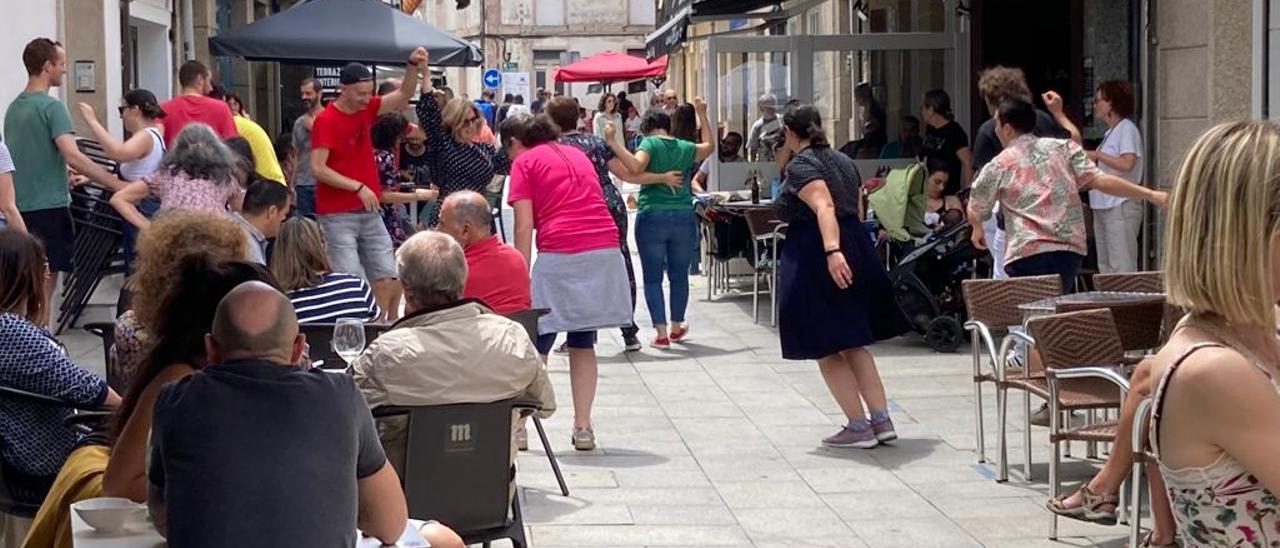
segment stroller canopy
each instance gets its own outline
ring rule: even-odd
[[[927,203],[925,192],[925,168],[923,164],[915,163],[906,167],[892,170],[887,176],[883,185],[869,195],[868,200],[882,226],[894,241],[902,242],[926,235],[930,232],[923,221]]]

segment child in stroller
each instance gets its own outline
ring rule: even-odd
[[[965,308],[961,291],[961,281],[973,276],[974,262],[981,254],[969,243],[969,229],[963,218],[963,204],[959,197],[942,195],[948,176],[945,166],[913,165],[889,172],[883,184],[868,196],[870,218],[877,220],[876,234],[882,235],[887,265],[899,308],[930,347],[938,351],[952,352],[964,341]]]

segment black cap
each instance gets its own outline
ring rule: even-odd
[[[341,84],[346,85],[373,80],[373,74],[362,64],[353,62],[343,67],[340,72],[340,76],[339,80]]]

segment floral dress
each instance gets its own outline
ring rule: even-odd
[[[393,247],[398,248],[412,233],[403,204],[393,204],[383,203],[380,208],[380,214],[392,240]],[[394,152],[389,150],[375,149],[375,161],[377,166],[380,184],[383,192],[399,192],[399,170]]]
[[[1244,547],[1269,548],[1280,547],[1280,500],[1234,458],[1225,453],[1209,465],[1202,467],[1173,468],[1166,465],[1160,455],[1158,434],[1165,390],[1173,373],[1190,354],[1202,348],[1223,346],[1215,343],[1201,343],[1190,346],[1174,361],[1161,378],[1154,396],[1155,406],[1148,433],[1164,479],[1183,546]]]

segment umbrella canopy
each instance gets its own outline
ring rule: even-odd
[[[449,34],[377,0],[306,0],[284,11],[251,24],[210,38],[210,49],[214,55],[236,56],[250,60],[308,64],[358,62],[373,64],[403,65],[414,49],[420,46],[429,50],[432,65],[447,66],[476,66],[482,63],[483,55],[475,45]]]
[[[642,58],[615,51],[607,51],[580,60],[574,63],[560,67],[555,71],[554,78],[555,82],[609,82],[635,80],[641,78],[662,76],[666,73],[667,60],[666,55],[650,62]]]

